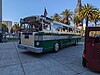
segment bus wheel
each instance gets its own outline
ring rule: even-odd
[[[84,58],[83,57],[82,62],[83,67],[86,67],[86,59]]]
[[[54,48],[54,52],[58,52],[59,50],[59,43],[55,43]]]

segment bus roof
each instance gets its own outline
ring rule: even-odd
[[[53,23],[59,24],[63,26],[68,27],[74,29],[74,27],[66,24],[60,23],[62,22],[53,21]]]
[[[54,20],[48,17],[46,17],[42,15],[40,16],[29,16],[24,18],[19,21],[24,22],[31,22],[37,20],[41,20],[42,19],[48,22],[53,22]]]

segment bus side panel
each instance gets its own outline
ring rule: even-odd
[[[61,48],[63,48],[67,46],[70,46],[71,42],[70,44],[71,40],[69,39],[62,39],[64,40],[60,40]]]
[[[65,48],[64,47],[73,45],[78,43],[81,39],[80,37],[79,39],[79,36],[71,34],[66,34],[68,37],[68,39],[64,39],[60,40],[61,46],[61,48]]]
[[[77,43],[81,41],[81,38],[77,38]]]
[[[54,47],[55,43],[59,43],[60,48],[62,48],[73,45],[74,44],[77,42],[77,38],[76,35],[70,34],[56,34],[48,33],[50,34],[46,33],[48,34],[44,33],[37,33],[39,34],[35,34],[35,44],[34,42],[36,48],[37,47],[42,47],[45,53],[45,51],[50,51],[54,49]],[[75,36],[75,38],[72,37]]]
[[[36,48],[37,47],[42,47],[43,48],[43,52],[50,51],[54,49],[54,45],[57,41],[58,42],[55,38],[56,38],[56,35],[49,34],[43,33],[37,33],[39,34],[35,34],[35,44],[34,42]],[[39,45],[36,44],[39,43]]]
[[[35,41],[35,47],[43,47],[43,52],[52,51],[54,48],[54,44],[59,41],[53,40],[46,40],[44,41]],[[37,43],[38,42],[41,44],[37,45]]]
[[[71,41],[72,46],[73,44],[78,43],[78,39],[76,38],[72,38]]]

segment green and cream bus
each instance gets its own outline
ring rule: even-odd
[[[25,49],[33,52],[40,53],[44,52],[51,51],[57,52],[59,49],[69,46],[78,44],[78,43],[81,39],[81,37],[79,29],[75,29],[75,28],[65,24],[58,22],[57,22],[50,18],[42,16],[31,16],[20,20],[21,31],[20,36],[20,40],[18,46],[18,48],[25,50]]]

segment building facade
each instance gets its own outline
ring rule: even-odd
[[[81,5],[81,0],[77,0],[77,4],[76,8],[74,12],[75,16],[78,16],[80,11],[81,11],[82,3]]]
[[[0,0],[0,25],[2,22],[2,0]]]
[[[12,28],[12,21],[2,21],[3,24],[7,25],[7,26],[9,30],[9,33],[11,28]]]
[[[81,11],[82,6],[81,1],[82,0],[77,0],[77,5],[75,10],[74,11],[74,16],[79,16],[79,14]],[[82,22],[77,25],[74,24],[74,26],[75,28],[83,26],[83,22]]]

